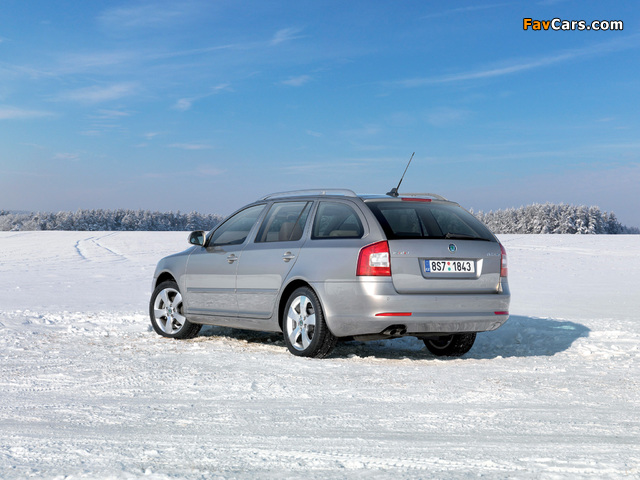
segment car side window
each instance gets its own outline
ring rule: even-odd
[[[239,245],[243,243],[266,205],[257,205],[243,210],[237,213],[225,221],[220,227],[215,230],[208,243],[209,246],[220,245]]]
[[[310,210],[311,202],[279,202],[272,205],[261,226],[256,237],[256,242],[265,242],[296,241],[301,239]]]
[[[364,233],[364,229],[361,221],[359,217],[352,207],[344,203],[330,202],[321,202],[318,207],[314,220],[312,232],[312,239],[352,238],[361,238]]]

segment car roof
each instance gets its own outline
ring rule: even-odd
[[[309,197],[318,198],[359,198],[365,201],[377,200],[398,201],[409,199],[426,199],[456,204],[448,200],[439,194],[431,193],[400,193],[397,197],[386,194],[357,194],[353,191],[348,189],[310,189],[308,190],[299,190],[274,193],[264,196],[256,202],[264,201],[268,201],[285,198],[290,199],[304,198],[308,199]]]

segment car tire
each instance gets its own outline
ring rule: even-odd
[[[433,355],[440,356],[459,357],[467,353],[472,347],[476,337],[476,333],[470,333],[456,334],[427,338],[423,338],[426,347]]]
[[[295,290],[289,297],[284,311],[283,328],[284,340],[290,352],[297,356],[319,358],[323,358],[329,355],[337,343],[337,338],[330,331],[325,321],[323,311],[319,300],[314,291],[307,287],[302,287]]]
[[[172,281],[166,281],[157,286],[152,295],[150,300],[149,309],[151,324],[156,333],[165,337],[179,339],[187,339],[195,337],[203,326],[189,322],[183,313],[183,305],[182,296],[176,282]]]

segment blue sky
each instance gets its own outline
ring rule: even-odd
[[[548,202],[595,205],[614,212],[624,224],[640,226],[640,111],[639,12],[637,1],[338,1],[89,1],[4,0],[0,14],[0,209],[56,211],[83,208],[137,208],[226,214],[269,192],[314,187],[350,188],[362,193],[383,193],[396,184],[412,152],[417,152],[400,191],[434,191],[477,211]],[[623,20],[624,31],[523,31],[523,17],[544,20]]]

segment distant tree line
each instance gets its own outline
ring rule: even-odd
[[[493,211],[486,213],[480,211],[473,214],[496,234],[640,234],[640,229],[633,227],[626,227],[619,222],[613,212],[608,213],[595,206],[580,206],[545,203]]]
[[[111,210],[91,210],[81,209],[74,212],[42,213],[15,213],[0,210],[0,231],[39,230],[111,231],[179,231],[210,230],[222,220],[222,216],[215,214],[202,214],[195,212],[186,213],[176,212],[152,212],[148,210],[127,210],[123,209]]]
[[[74,212],[42,213],[19,213],[0,210],[0,231],[41,230],[116,231],[179,231],[210,230],[225,218],[216,214],[210,214],[170,212],[152,212],[148,210],[82,210]],[[602,211],[596,206],[589,207],[547,203],[487,212],[478,211],[474,215],[497,234],[640,234],[640,229],[621,225],[613,212],[609,213]]]

